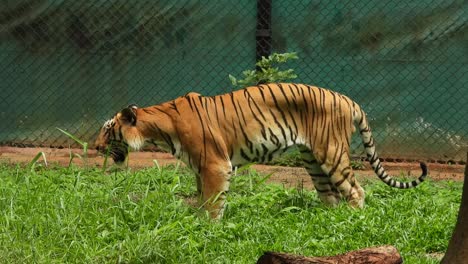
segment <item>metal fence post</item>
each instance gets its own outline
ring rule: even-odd
[[[271,25],[272,0],[257,0],[257,14],[256,37],[256,61],[260,61],[262,57],[270,55],[272,46]]]

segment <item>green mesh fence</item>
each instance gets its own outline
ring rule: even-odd
[[[462,161],[468,148],[468,3],[461,1],[430,0],[404,1],[357,0],[353,1],[287,1],[271,0],[271,29],[257,30],[257,1],[194,1],[54,0],[18,0],[1,2],[0,10],[0,145],[67,147],[73,143],[55,128],[60,127],[91,143],[102,122],[126,105],[133,103],[144,106],[163,102],[192,91],[210,95],[232,91],[228,75],[240,76],[242,71],[254,67],[259,33],[270,37],[271,44],[260,43],[275,52],[297,52],[300,59],[289,64],[299,76],[296,81],[329,88],[346,94],[362,105],[369,116],[377,142],[377,147],[382,157]],[[358,156],[362,148],[356,140],[354,148]],[[261,9],[259,14],[268,13]]]

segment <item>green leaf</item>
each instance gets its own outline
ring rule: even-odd
[[[236,86],[237,84],[237,80],[233,75],[229,74],[229,78],[233,86]]]

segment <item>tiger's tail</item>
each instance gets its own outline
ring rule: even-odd
[[[424,181],[427,175],[427,167],[424,162],[420,162],[420,166],[422,170],[421,176],[417,179],[411,182],[402,182],[395,179],[386,172],[382,165],[375,148],[375,144],[367,119],[365,114],[359,107],[356,109],[355,122],[359,122],[359,130],[366,152],[368,160],[374,171],[381,180],[388,185],[395,188],[404,189],[414,188],[420,184]]]

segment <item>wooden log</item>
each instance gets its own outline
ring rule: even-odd
[[[335,256],[321,257],[307,257],[283,253],[271,252],[267,252],[258,259],[257,264],[330,264],[351,264],[349,263],[358,264],[399,264],[403,263],[401,256],[396,248],[392,246],[387,245],[385,246],[375,247],[362,249]]]
[[[465,166],[465,172],[462,196],[460,207],[456,224],[450,240],[448,246],[446,253],[441,262],[441,264],[462,264],[467,263],[468,259],[468,152],[467,154],[467,163]]]

